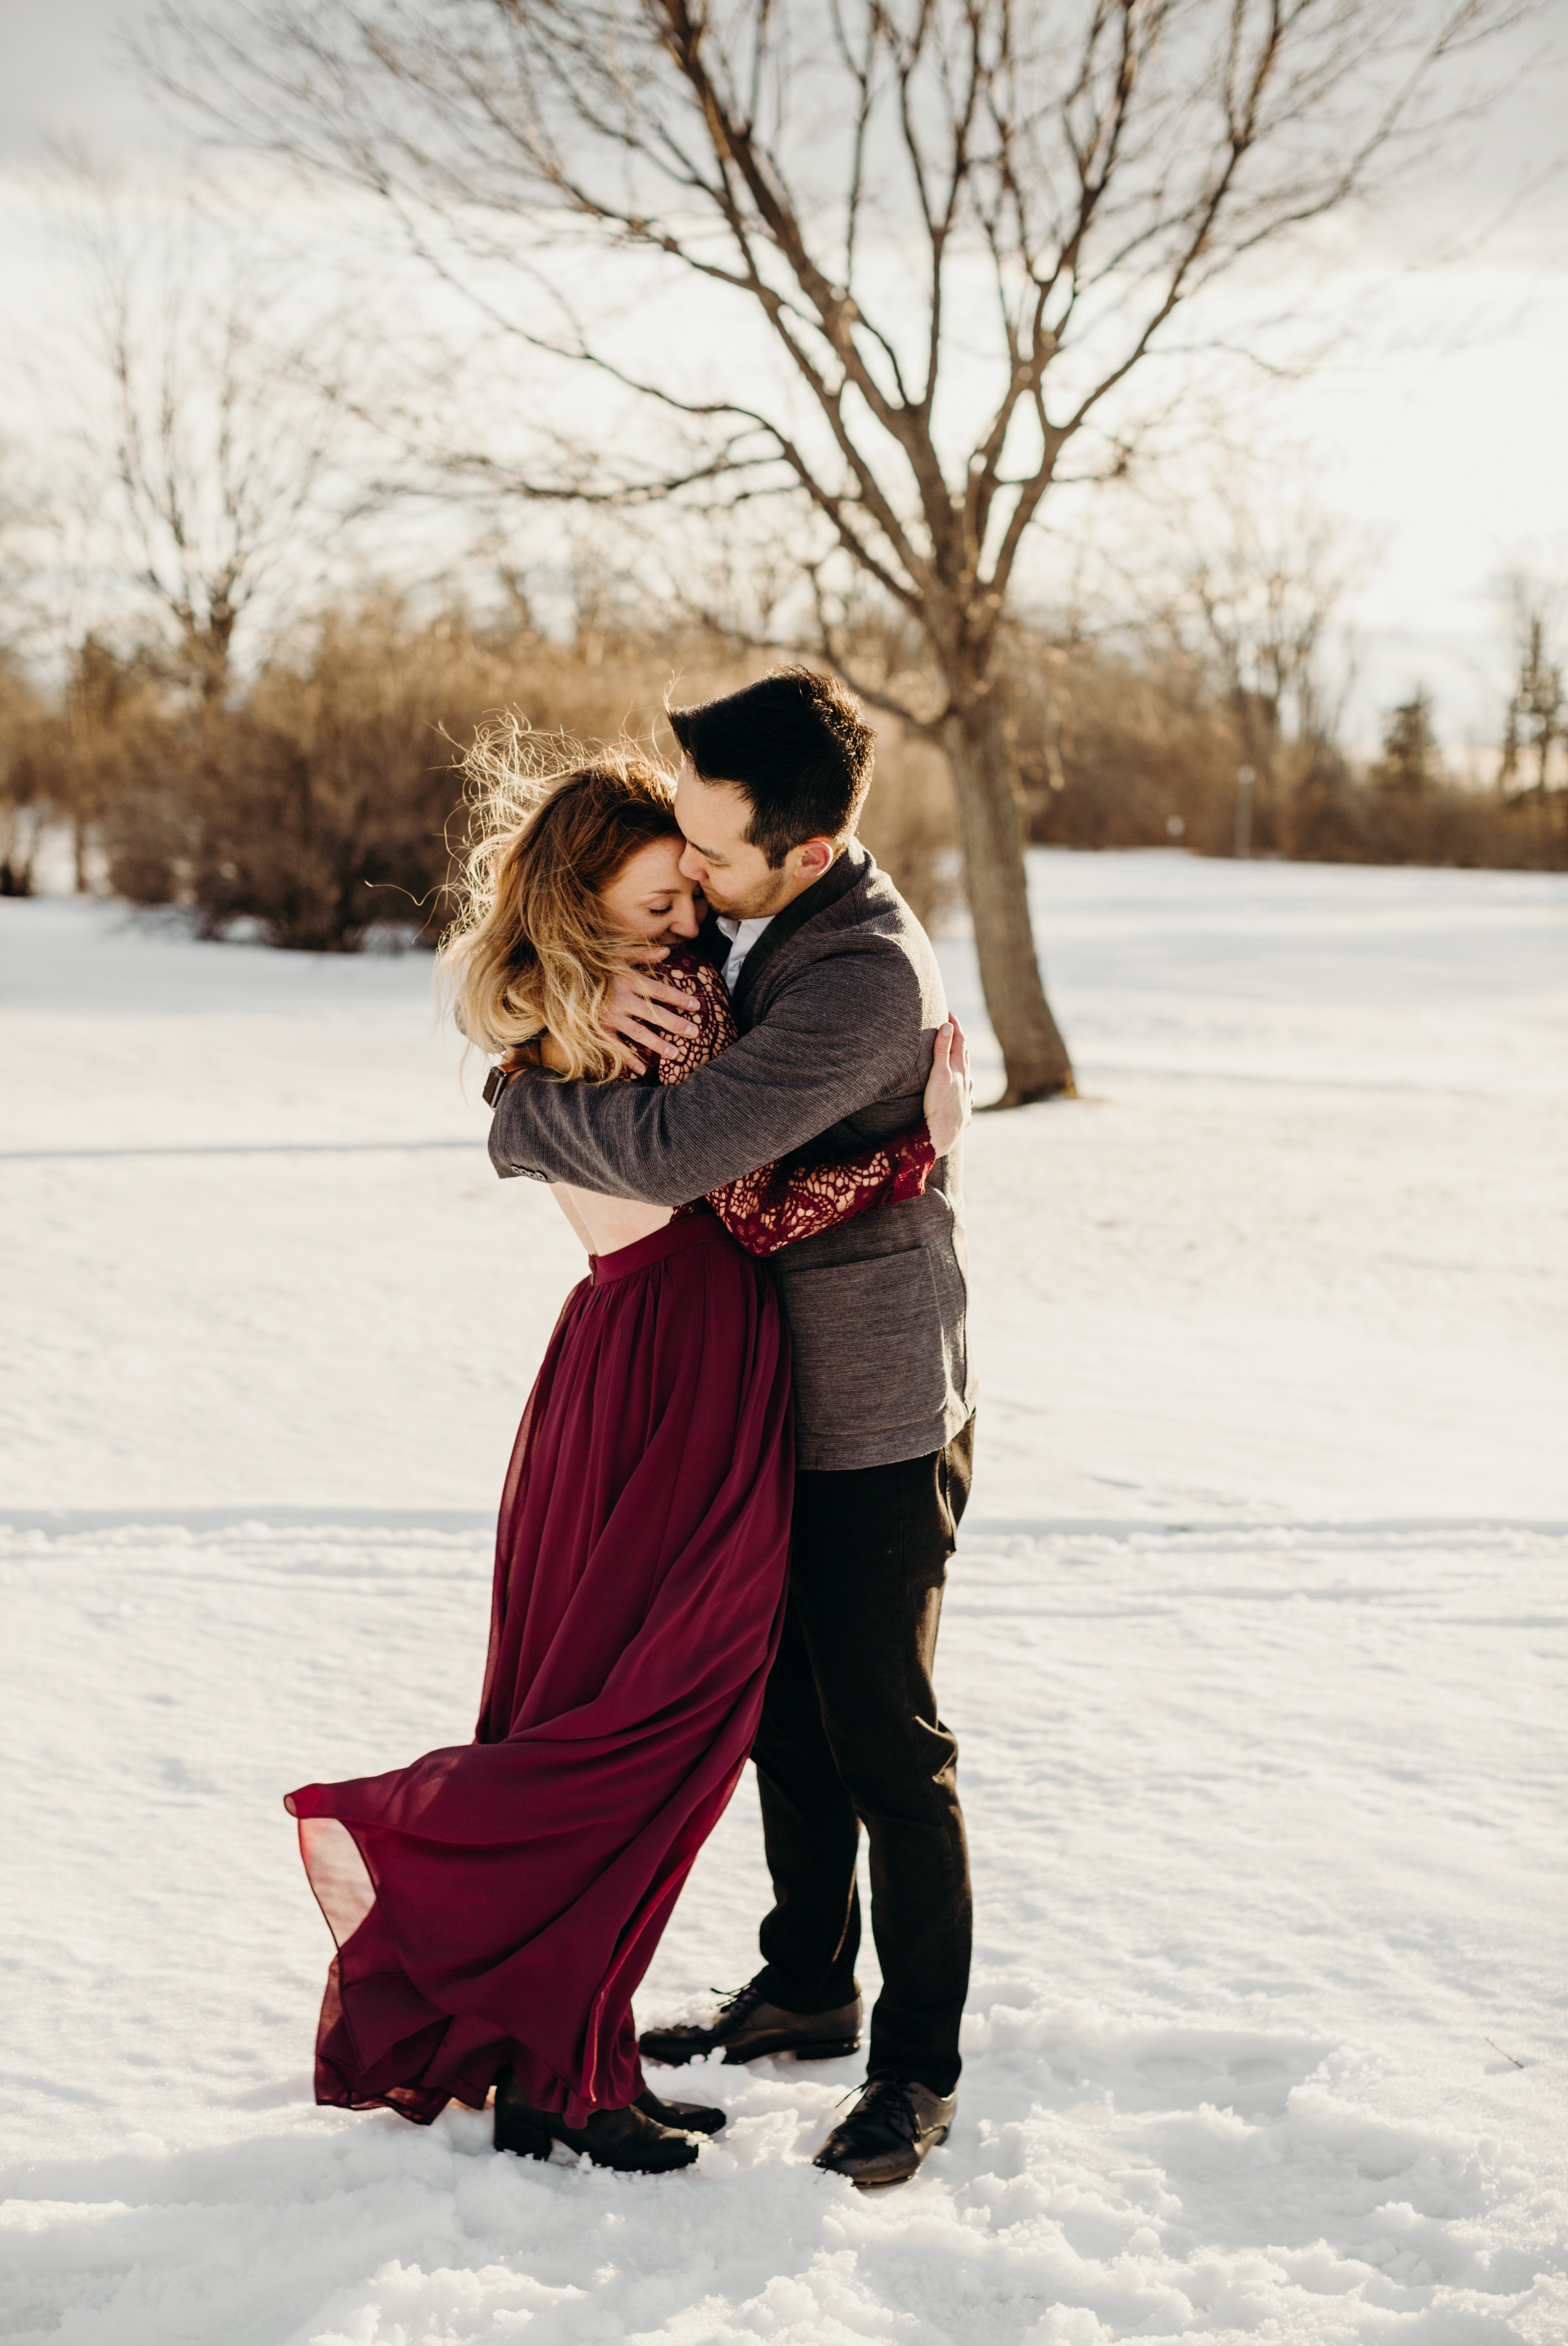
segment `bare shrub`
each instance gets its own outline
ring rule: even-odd
[[[1231,854],[1237,768],[1253,746],[1237,729],[1229,681],[1181,652],[1117,652],[1092,642],[1060,644],[1020,633],[1010,651],[1009,697],[1030,835],[1034,843],[1095,849],[1179,844],[1208,856]],[[1270,851],[1294,860],[1561,870],[1568,862],[1560,792],[1525,799],[1444,780],[1433,744],[1424,746],[1431,770],[1420,790],[1389,788],[1388,752],[1363,772],[1329,740],[1311,737],[1275,744],[1277,793],[1267,843]]]
[[[267,663],[242,695],[214,703],[150,651],[117,657],[89,638],[52,712],[12,672],[0,673],[1,887],[16,893],[30,885],[28,844],[41,810],[76,823],[80,876],[89,839],[101,846],[114,892],[138,904],[185,903],[209,935],[249,919],[274,944],[312,951],[355,951],[380,926],[433,941],[447,923],[452,862],[464,842],[457,760],[484,720],[504,710],[584,742],[630,740],[667,760],[674,750],[661,708],[730,690],[762,671],[769,658],[702,633],[673,637],[622,613],[564,643],[457,611],[421,617],[394,595],[325,614],[292,648]],[[1019,629],[1010,644],[1003,707],[1030,837],[1035,843],[1097,849],[1180,844],[1201,854],[1230,853],[1239,744],[1224,681],[1178,649],[1120,650]],[[1390,790],[1321,740],[1294,745],[1271,835],[1275,852],[1307,860],[1562,868],[1568,858],[1560,791],[1510,797],[1431,780],[1419,790]],[[864,840],[921,919],[936,924],[959,897],[957,831],[947,759],[912,725],[881,717],[876,778],[861,820]]]
[[[860,835],[924,925],[938,929],[962,902],[962,891],[956,818],[949,765],[942,751],[895,720],[884,719],[877,722],[878,748],[873,781],[860,817]]]
[[[32,892],[34,856],[37,839],[39,803],[44,795],[36,787],[29,760],[30,746],[41,714],[38,702],[17,661],[0,651],[0,896],[24,896]]]
[[[1010,648],[1010,709],[1033,842],[1102,849],[1168,843],[1174,835],[1201,853],[1228,852],[1237,753],[1229,720],[1198,662],[1173,652],[1137,659],[1086,642],[1058,646],[1041,637],[1020,636]]]
[[[1290,853],[1298,860],[1488,869],[1558,870],[1568,868],[1568,842],[1558,809],[1535,803],[1526,806],[1493,791],[1436,782],[1418,795],[1400,796],[1343,769],[1319,786],[1315,795],[1298,790],[1294,809]]]
[[[80,650],[61,708],[31,729],[25,795],[71,814],[101,842],[113,890],[137,904],[185,903],[210,936],[249,919],[278,945],[321,952],[356,951],[376,927],[401,927],[431,943],[446,925],[453,858],[463,844],[458,758],[488,717],[511,709],[538,730],[591,742],[629,739],[667,758],[674,747],[661,716],[664,697],[696,700],[732,688],[767,666],[764,655],[739,657],[710,638],[672,641],[628,624],[617,635],[585,627],[569,645],[453,612],[421,620],[397,597],[383,595],[323,616],[295,648],[269,661],[243,695],[215,703],[142,654],[118,659],[90,639]],[[865,824],[868,842],[923,918],[934,915],[952,884],[952,811],[941,757],[890,723]]]

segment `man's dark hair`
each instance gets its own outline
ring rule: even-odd
[[[791,848],[814,836],[839,839],[851,830],[871,781],[875,740],[856,697],[836,678],[792,666],[708,704],[667,711],[671,728],[702,780],[735,785],[751,808],[747,839],[762,851],[770,868],[779,868]]]

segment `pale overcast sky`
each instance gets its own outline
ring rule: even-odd
[[[1304,451],[1318,495],[1381,542],[1354,602],[1364,649],[1358,730],[1420,676],[1435,686],[1450,738],[1488,734],[1502,654],[1486,586],[1502,565],[1522,556],[1568,576],[1568,467],[1563,457],[1563,385],[1568,374],[1568,183],[1561,170],[1528,198],[1480,259],[1409,276],[1380,302],[1379,352],[1361,351],[1278,399],[1278,432]],[[0,261],[0,291],[15,335],[22,285],[37,282],[47,206],[35,194],[36,169],[61,141],[81,141],[105,159],[178,161],[185,142],[125,59],[119,36],[141,13],[111,0],[0,0],[0,178],[9,255]],[[1485,218],[1568,153],[1567,0],[1557,1],[1519,37],[1520,61],[1546,46],[1559,62],[1532,69],[1492,119],[1390,219],[1376,226],[1360,257],[1378,270]]]
[[[5,68],[0,73],[0,161],[8,165],[36,163],[46,155],[51,139],[79,138],[120,152],[168,153],[172,143],[168,123],[115,53],[116,27],[136,17],[117,0],[0,0]]]

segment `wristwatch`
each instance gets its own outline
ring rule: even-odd
[[[514,1076],[521,1070],[516,1067],[506,1067],[498,1062],[490,1068],[484,1084],[482,1096],[485,1104],[494,1109]],[[524,1043],[514,1047],[524,1051],[541,1043],[547,1030],[541,1028],[536,1034],[526,1038]],[[529,1064],[536,1066],[541,1063],[536,1060]]]

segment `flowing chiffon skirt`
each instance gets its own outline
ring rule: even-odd
[[[565,1305],[519,1428],[500,1513],[488,1661],[476,1739],[370,1780],[305,1787],[288,1796],[309,1877],[337,1941],[317,2037],[316,2099],[353,2108],[382,2104],[427,2124],[452,2097],[479,2108],[506,2061],[527,2097],[580,2125],[593,2108],[624,2106],[642,2088],[630,2004],[695,1857],[728,1800],[752,1742],[781,1619],[793,1476],[787,1331],[769,1276],[704,1210],[592,1264]]]

